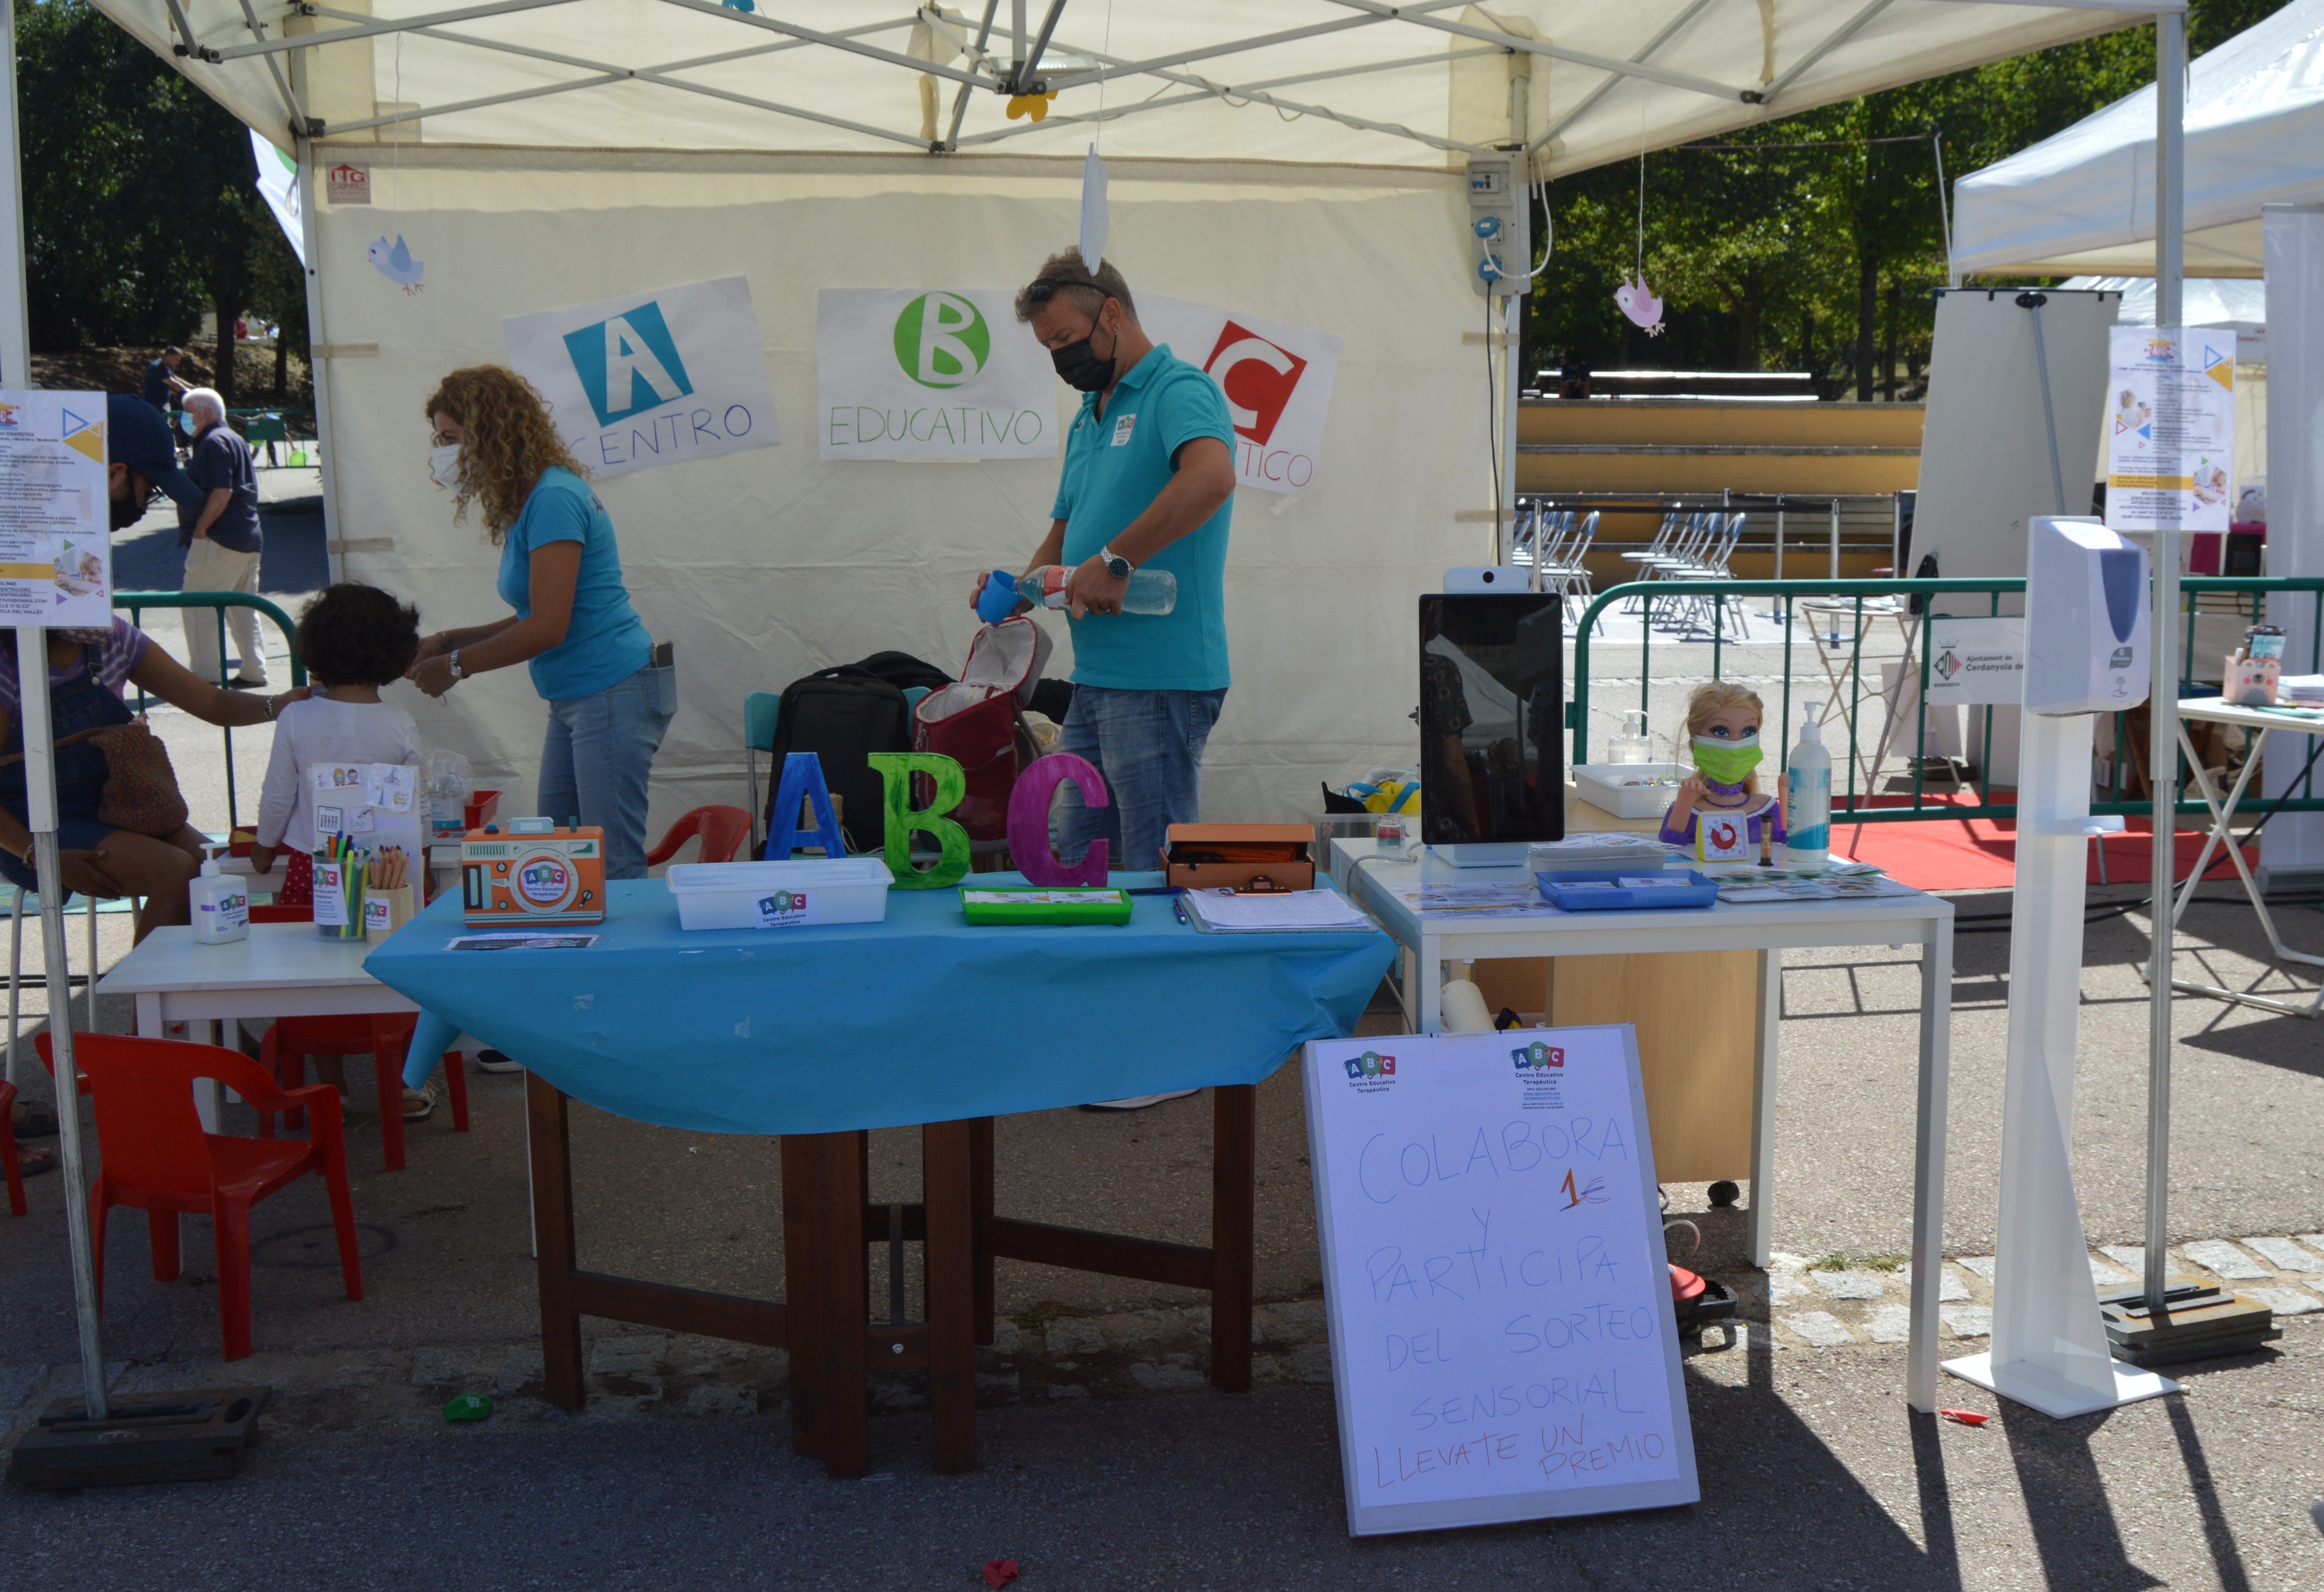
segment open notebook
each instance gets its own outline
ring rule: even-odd
[[[1224,890],[1190,890],[1181,897],[1189,924],[1202,932],[1234,934],[1266,933],[1361,932],[1374,929],[1371,920],[1336,892],[1325,888],[1303,891],[1239,895]]]

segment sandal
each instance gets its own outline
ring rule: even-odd
[[[407,1123],[423,1122],[430,1117],[438,1103],[438,1095],[435,1084],[431,1081],[416,1090],[406,1090],[403,1099],[403,1120]]]
[[[14,1136],[19,1141],[55,1136],[59,1130],[59,1123],[53,1109],[46,1103],[36,1101],[21,1102],[24,1110],[24,1116],[14,1125]]]
[[[53,1171],[59,1164],[60,1158],[55,1151],[44,1148],[19,1151],[19,1176],[29,1177]]]

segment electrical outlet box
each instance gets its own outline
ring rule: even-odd
[[[1477,292],[1501,297],[1526,291],[1531,284],[1525,279],[1531,267],[1529,196],[1523,177],[1525,157],[1520,153],[1471,156],[1467,166],[1471,278]]]

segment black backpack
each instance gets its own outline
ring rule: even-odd
[[[902,651],[884,650],[846,667],[853,671],[884,680],[901,690],[922,687],[932,691],[954,683],[954,678],[937,667]]]
[[[868,754],[912,750],[911,718],[900,686],[853,666],[840,666],[796,680],[782,692],[778,715],[765,818],[770,835],[776,830],[775,796],[788,753],[800,751],[817,754],[828,791],[844,802],[843,832],[851,851],[877,854],[884,845],[884,787],[880,774],[868,764]]]

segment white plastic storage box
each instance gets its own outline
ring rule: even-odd
[[[1572,772],[1580,796],[1592,805],[1624,819],[1659,816],[1672,805],[1677,793],[1677,783],[1661,786],[1627,785],[1621,781],[1660,777],[1680,781],[1693,772],[1690,767],[1666,762],[1618,764],[1576,764]]]
[[[892,878],[884,861],[875,857],[672,865],[665,880],[678,905],[683,930],[753,929],[882,921]]]

